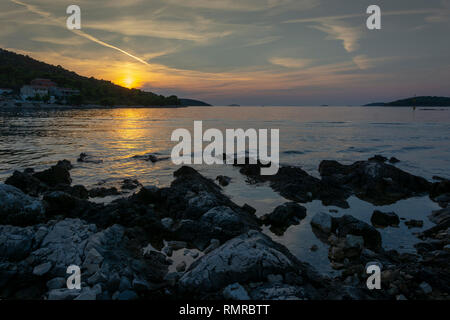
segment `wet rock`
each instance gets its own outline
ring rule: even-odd
[[[86,153],[82,153],[78,156],[80,157],[76,160],[79,162],[90,163],[98,164],[103,163],[103,160],[93,156]]]
[[[231,178],[226,176],[220,175],[216,177],[216,179],[222,187],[223,186],[228,186],[231,181]]]
[[[42,220],[45,211],[43,205],[39,199],[31,197],[25,194],[20,190],[12,185],[0,184],[0,224],[7,224],[23,226],[28,225],[35,224]]]
[[[367,159],[370,161],[375,161],[384,163],[385,162],[389,159],[381,155],[375,155],[374,157]]]
[[[389,212],[387,213],[376,210],[372,213],[371,221],[374,226],[386,227],[389,226],[398,226],[400,222],[398,215],[393,212]]]
[[[67,165],[62,164],[56,165],[44,171],[33,174],[33,176],[42,182],[51,187],[55,187],[59,185],[70,185],[72,181],[69,170],[67,169]]]
[[[326,213],[320,212],[315,215],[310,222],[312,226],[325,234],[330,234],[332,230],[332,217]]]
[[[430,192],[430,198],[434,199],[439,196],[446,194],[450,194],[450,180],[443,178],[437,177],[433,177],[438,179],[435,180],[439,180],[439,181],[432,184]]]
[[[183,261],[179,263],[176,267],[176,271],[179,272],[184,272],[186,269],[186,263]]]
[[[428,283],[424,282],[422,282],[419,286],[422,291],[426,294],[428,294],[432,293],[433,289],[432,288]]]
[[[187,243],[183,241],[168,241],[167,244],[167,246],[173,250],[179,250],[187,247]]]
[[[153,204],[158,202],[161,201],[161,192],[159,188],[155,186],[143,186],[137,194],[133,195],[133,197],[131,197],[137,201],[139,201],[148,204]]]
[[[250,300],[250,298],[245,288],[238,283],[234,283],[226,287],[223,291],[223,295],[225,299],[232,300],[242,300],[240,301],[246,300]]]
[[[391,164],[395,164],[400,162],[400,160],[395,157],[391,157],[389,160],[389,161]]]
[[[362,236],[364,239],[364,246],[374,251],[379,251],[381,248],[381,244],[382,242],[380,233],[372,226],[349,215],[344,215],[343,217],[337,218],[333,218],[334,223],[332,224],[336,225],[336,234],[340,237],[344,237],[349,234],[358,236]]]
[[[121,188],[125,190],[133,190],[141,186],[141,184],[138,180],[134,179],[124,179],[122,183],[122,184]]]
[[[158,155],[154,154],[148,154],[144,155],[137,155],[132,157],[135,159],[146,161],[148,161],[154,163],[161,161],[171,159],[168,157],[158,157]]]
[[[361,199],[376,205],[384,205],[391,204],[399,200],[410,197],[423,194],[430,190],[431,184],[423,178],[412,175],[393,166],[376,160],[366,161],[358,161],[351,165],[343,165],[335,161],[326,160],[321,162],[319,169],[323,182],[340,189],[351,190],[354,194]]]
[[[6,179],[5,184],[13,186],[19,189],[25,193],[36,197],[42,192],[48,191],[49,187],[38,179],[32,176],[33,173],[14,171],[12,176]]]
[[[310,249],[310,251],[315,252],[319,249],[317,245],[312,245]]]
[[[418,220],[412,219],[408,221],[405,221],[405,225],[409,228],[422,228],[424,224],[424,223],[422,220]]]
[[[73,167],[73,166],[69,160],[63,159],[65,160],[61,160],[57,162],[57,166],[63,167],[64,168],[69,171],[74,168]]]
[[[120,195],[120,192],[114,187],[107,188],[103,187],[98,187],[90,190],[89,191],[89,197],[94,198],[98,197],[99,198],[103,198],[103,197]]]
[[[277,234],[283,234],[288,227],[292,225],[298,225],[302,219],[306,218],[306,208],[296,203],[292,202],[289,202],[277,207],[276,207],[272,213],[265,215],[261,218],[262,222],[266,225],[271,225],[273,231]]]
[[[256,214],[257,210],[249,205],[248,204],[244,204],[242,207],[242,209],[252,215]]]

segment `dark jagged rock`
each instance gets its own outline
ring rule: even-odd
[[[61,160],[57,162],[57,166],[60,166],[64,168],[69,171],[74,168],[73,167],[73,166],[69,160],[63,159],[65,160]]]
[[[50,300],[81,299],[99,299],[101,293],[110,290],[115,290],[118,295],[127,290],[125,287],[120,290],[116,279],[127,279],[129,282],[147,284],[138,288],[138,296],[144,297],[152,294],[152,288],[156,288],[163,280],[168,270],[168,264],[164,255],[155,252],[148,258],[138,254],[141,247],[136,246],[122,226],[115,225],[101,231],[97,230],[96,225],[90,225],[78,219],[67,219],[57,222],[49,222],[48,224],[22,228],[7,226],[0,226],[0,238],[15,239],[15,241],[6,240],[0,243],[0,272],[1,276],[0,296],[7,298],[15,298],[36,299],[46,297]],[[47,283],[56,283],[56,279],[65,279],[67,266],[76,264],[81,267],[84,285],[80,291],[55,287],[47,288]]]
[[[420,220],[410,219],[412,220],[405,221],[405,225],[410,229],[411,228],[422,228],[424,224],[425,223],[421,220]]]
[[[237,165],[240,169],[240,173],[247,176],[250,183],[269,182],[272,189],[280,193],[280,195],[295,202],[306,203],[316,199],[322,200],[324,205],[334,205],[343,208],[348,208],[349,206],[346,200],[351,194],[342,188],[338,188],[332,185],[322,183],[322,181],[310,175],[305,171],[298,167],[290,166],[281,166],[277,174],[270,176],[266,176],[260,175],[260,169],[265,166],[258,162],[257,164],[249,164]]]
[[[395,157],[391,157],[389,160],[390,163],[395,164],[400,162],[400,160]]]
[[[38,223],[43,219],[45,210],[43,205],[39,199],[26,195],[19,189],[13,186],[5,184],[0,184],[0,224],[8,224],[22,226],[34,224]]]
[[[387,161],[389,159],[381,155],[375,155],[374,157],[367,159],[370,161],[375,161],[383,163]]]
[[[440,178],[439,181],[432,184],[430,192],[430,198],[434,200],[434,201],[441,202],[437,198],[444,195],[447,195],[447,200],[450,196],[450,180],[442,178]],[[442,202],[446,202],[448,201],[444,201]]]
[[[370,249],[378,252],[381,248],[382,241],[380,233],[372,226],[349,215],[345,215],[338,218],[333,218],[333,228],[335,233],[340,237],[344,237],[349,234],[363,237],[364,241],[364,246]]]
[[[220,175],[216,177],[216,179],[222,187],[223,186],[228,186],[231,180],[231,178],[226,176]]]
[[[159,157],[155,154],[148,154],[144,155],[137,155],[132,157],[135,159],[146,161],[148,161],[154,163],[165,160],[167,160],[170,158],[168,157]]]
[[[98,188],[94,188],[88,191],[89,197],[94,198],[98,197],[99,198],[103,198],[103,197],[120,195],[120,193],[117,189],[116,187],[104,188],[106,187],[96,187]]]
[[[41,181],[51,187],[55,187],[58,185],[70,185],[72,181],[69,170],[67,169],[67,165],[63,163],[63,164],[56,165],[46,170],[33,174],[33,176]]]
[[[393,212],[389,212],[387,213],[376,210],[372,213],[371,221],[374,226],[386,227],[389,226],[398,226],[400,222],[398,215]]]
[[[103,160],[95,157],[86,153],[82,153],[78,156],[80,157],[76,160],[79,162],[90,163],[98,164],[103,163]]]
[[[142,186],[140,182],[138,180],[134,179],[124,179],[122,183],[122,184],[121,188],[125,190],[133,190],[141,186]]]
[[[271,230],[276,234],[281,235],[285,232],[288,227],[292,225],[298,225],[302,219],[306,218],[306,208],[298,204],[293,202],[289,202],[275,208],[273,212],[262,217],[261,218],[263,224],[272,226]]]
[[[33,172],[27,171],[29,172],[24,172],[14,171],[12,176],[6,179],[5,184],[11,185],[23,191],[23,192],[32,196],[37,196],[41,193],[46,191],[50,188],[47,185],[32,175],[34,171]]]
[[[412,175],[393,166],[377,161],[360,161],[350,165],[343,165],[335,161],[326,160],[321,162],[319,169],[323,182],[338,188],[350,189],[361,199],[377,205],[391,204],[399,200],[413,196],[424,194],[429,191],[431,184],[423,178]]]
[[[252,214],[252,215],[256,214],[257,210],[249,205],[248,204],[244,204],[242,207],[242,209],[250,214]]]

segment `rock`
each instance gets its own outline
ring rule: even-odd
[[[270,300],[302,300],[307,299],[305,291],[303,288],[291,285],[275,283],[276,284],[264,284],[252,290],[250,294],[253,300],[263,301]]]
[[[350,190],[359,198],[376,205],[386,205],[394,203],[399,200],[414,196],[425,194],[430,190],[431,184],[423,178],[412,175],[382,161],[374,160],[356,162],[351,165],[343,165],[335,161],[326,160],[321,162],[319,168],[319,172],[322,178],[322,182],[328,185],[344,190]]]
[[[137,292],[144,292],[149,290],[150,289],[150,285],[147,281],[139,279],[134,279],[132,282],[132,288]]]
[[[317,251],[319,249],[317,245],[312,245],[314,246],[311,246],[310,250],[313,252]]]
[[[74,168],[73,167],[73,166],[69,160],[63,159],[65,160],[61,160],[57,162],[57,166],[63,167],[64,168],[69,171]]]
[[[121,188],[127,190],[133,190],[141,186],[141,184],[138,180],[134,179],[124,179],[122,183],[122,184]]]
[[[398,215],[393,212],[386,213],[376,210],[372,213],[371,221],[374,226],[388,227],[386,226],[398,226],[400,222]]]
[[[4,184],[0,184],[0,224],[6,225],[8,224],[22,226],[35,224],[42,220],[43,220],[45,210],[40,200],[27,195],[17,188],[13,186]]]
[[[375,155],[374,157],[367,159],[370,161],[385,162],[389,159],[381,155]]]
[[[130,281],[127,277],[126,278],[125,276],[120,279],[119,290],[121,292],[132,288],[132,285]]]
[[[225,299],[232,300],[238,300],[242,301],[246,300],[250,300],[250,298],[245,288],[238,283],[234,283],[226,287],[223,291],[223,295]]]
[[[431,215],[429,217],[430,221],[438,225],[441,224],[445,223],[445,221],[450,220],[450,208],[443,208],[445,209],[433,211]]]
[[[137,155],[132,157],[135,159],[146,161],[149,161],[153,163],[155,163],[159,161],[167,160],[170,158],[168,157],[158,157],[157,155],[153,154],[148,154],[144,155]]]
[[[46,204],[46,213],[51,216],[58,215],[68,215],[75,209],[81,206],[82,200],[76,198],[69,194],[61,191],[54,191],[45,194],[43,198]]]
[[[186,263],[183,261],[179,263],[176,267],[177,272],[184,272],[186,269]]]
[[[313,227],[326,234],[327,234],[331,233],[332,229],[332,217],[326,213],[320,212],[315,215],[310,222]]]
[[[161,223],[164,227],[165,229],[170,230],[174,223],[173,219],[171,218],[166,217],[166,218],[161,219]]]
[[[389,162],[393,164],[401,162],[400,161],[400,160],[394,157],[391,157],[389,160]]]
[[[64,288],[60,289],[54,289],[49,291],[48,296],[48,300],[72,300],[78,296],[81,292],[80,290],[75,290]]]
[[[50,290],[56,289],[60,289],[66,287],[66,279],[62,277],[57,277],[50,280],[46,283],[47,288]]]
[[[283,276],[281,275],[276,275],[272,274],[267,276],[267,279],[269,283],[282,283],[283,281]]]
[[[187,243],[183,241],[168,241],[167,244],[167,246],[173,250],[179,250],[187,247]]]
[[[424,223],[422,220],[416,220],[412,219],[408,221],[405,221],[405,225],[409,227],[407,228],[422,228]]]
[[[120,195],[120,192],[114,187],[107,188],[103,187],[97,187],[99,188],[94,188],[88,191],[89,195],[89,197],[94,198],[99,197],[97,198],[102,198],[107,196],[111,196]]]
[[[225,206],[221,206],[219,207],[215,207],[211,209],[207,212],[201,217],[200,221],[213,226],[223,228],[223,229],[234,230],[240,228],[242,223],[240,218],[238,214],[230,208]]]
[[[86,153],[82,153],[78,156],[80,157],[76,160],[79,162],[90,163],[98,164],[103,163],[103,160],[97,158]]]
[[[220,246],[220,241],[216,239],[212,239],[209,246],[204,250],[204,254],[207,254],[212,251],[216,249]]]
[[[51,187],[55,187],[58,185],[70,185],[72,181],[69,170],[68,170],[66,165],[55,165],[48,169],[41,172],[38,172],[32,175],[42,182]]]
[[[98,294],[96,291],[96,290],[90,288],[86,288],[82,290],[82,292],[73,300],[77,300],[88,301],[97,300],[97,296]]]
[[[52,263],[51,262],[48,262],[41,264],[33,268],[33,274],[37,276],[42,276],[49,272],[52,267]]]
[[[382,241],[380,233],[372,226],[349,215],[345,215],[339,218],[332,218],[335,220],[336,230],[338,237],[344,237],[348,234],[350,234],[358,236],[362,236],[364,239],[364,246],[374,251],[378,251],[381,249],[381,245]]]
[[[158,202],[161,201],[161,192],[159,188],[155,186],[143,186],[138,193],[133,196],[135,200],[148,204],[153,204]]]
[[[126,290],[117,295],[117,300],[136,300],[138,299],[138,295],[134,291],[130,290]]]
[[[216,177],[216,179],[222,187],[223,186],[228,186],[231,180],[231,178],[226,176],[225,176],[220,175]]]
[[[242,209],[252,215],[256,214],[257,210],[249,205],[248,204],[244,204],[242,207]]]
[[[430,192],[430,197],[431,199],[435,199],[437,202],[436,198],[442,195],[449,194],[450,194],[450,180],[445,178],[433,177],[434,178],[438,178],[439,181],[432,184]]]
[[[346,243],[346,246],[350,248],[357,248],[362,249],[364,245],[364,238],[360,236],[356,236],[351,234],[347,234],[345,239]]]
[[[21,260],[25,258],[32,252],[33,246],[38,240],[35,238],[36,232],[35,228],[31,227],[25,228],[16,227],[8,225],[0,225],[0,262],[4,259],[11,261],[17,261]]]
[[[230,240],[217,249],[195,261],[179,281],[180,287],[183,291],[192,293],[203,294],[216,291],[228,286],[237,282],[241,283],[252,282],[265,281],[268,275],[273,274],[284,274],[288,272],[300,273],[303,269],[306,273],[307,266],[303,265],[293,256],[289,252],[286,248],[272,241],[268,236],[256,231],[249,231],[249,232]]]
[[[422,291],[426,294],[431,294],[433,290],[431,286],[427,283],[426,282],[422,282],[419,286]]]
[[[13,186],[19,189],[25,193],[37,197],[41,193],[46,191],[50,188],[38,179],[32,176],[33,172],[27,173],[29,172],[24,172],[14,171],[12,176],[6,179],[5,184]]]
[[[408,300],[405,296],[401,294],[402,295],[397,295],[396,298],[397,301],[404,301]]]
[[[288,227],[292,225],[298,225],[302,219],[306,218],[306,208],[296,203],[292,202],[289,202],[275,208],[273,212],[262,217],[261,219],[265,225],[270,225],[276,229],[281,229],[275,234],[283,234]]]

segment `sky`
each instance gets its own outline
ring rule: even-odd
[[[52,64],[61,66],[85,76],[108,80],[125,87],[134,87],[161,94],[202,100],[217,105],[357,105],[423,95],[450,96],[450,0],[199,0],[0,0],[0,47]],[[367,6],[377,4],[381,9],[382,30],[367,30]],[[76,4],[81,8],[81,30],[67,30],[67,6]]]

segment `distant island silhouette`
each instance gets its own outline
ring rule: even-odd
[[[450,106],[450,97],[425,96],[418,97],[413,97],[386,103],[382,102],[371,103],[363,106],[395,106],[418,107],[437,107]]]
[[[166,96],[160,95],[138,89],[130,89],[117,85],[110,81],[96,79],[93,77],[84,77],[72,71],[65,69],[61,65],[55,66],[39,61],[27,56],[8,51],[0,48],[0,88],[4,88],[3,91],[9,90],[13,96],[18,95],[20,90],[24,85],[28,85],[33,79],[40,78],[48,79],[62,87],[78,90],[80,94],[70,97],[66,104],[73,105],[88,105],[90,104],[104,106],[124,106],[179,107],[191,105],[209,105],[200,101],[188,99],[179,99],[176,95]]]

